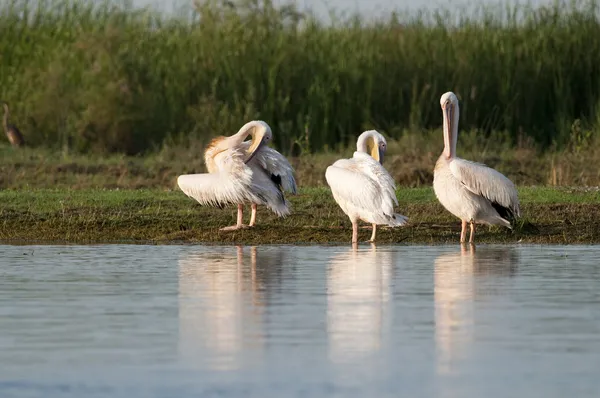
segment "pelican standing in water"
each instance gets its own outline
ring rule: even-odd
[[[272,138],[272,131],[268,124],[259,120],[246,123],[236,134],[228,137],[221,136],[212,140],[205,151],[204,157],[208,173],[180,175],[177,181],[178,185],[183,192],[203,205],[211,205],[221,207],[228,204],[238,204],[237,225],[221,228],[221,230],[233,230],[255,226],[257,205],[265,205],[280,217],[288,215],[291,211],[283,191],[288,191],[295,194],[297,189],[292,167],[285,157],[267,145]],[[244,202],[250,202],[252,211],[249,225],[243,225],[243,206]],[[248,136],[252,136],[250,141],[244,141]]]
[[[398,204],[395,192],[395,184],[392,178],[382,164],[387,145],[385,138],[375,130],[370,130],[362,133],[357,140],[357,150],[350,159],[340,159],[326,169],[325,177],[335,200],[352,223],[353,232],[352,239],[353,244],[358,243],[358,219],[372,224],[372,234],[369,242],[374,242],[376,237],[376,225],[381,224],[395,227],[405,225],[409,218],[394,212],[394,206]]]
[[[459,111],[458,99],[454,93],[448,92],[442,95],[440,103],[443,113],[444,150],[435,165],[433,185],[435,193],[440,203],[451,213],[462,220],[460,242],[466,242],[467,223],[470,223],[470,242],[474,242],[475,223],[491,225],[502,225],[512,229],[511,221],[520,216],[519,202],[516,188],[509,179],[497,171],[482,164],[469,161],[456,157],[456,148],[458,131]]]

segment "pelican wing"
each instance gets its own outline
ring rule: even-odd
[[[354,156],[364,173],[372,178],[379,186],[382,191],[382,197],[385,203],[385,207],[390,206],[393,212],[393,206],[398,204],[395,191],[395,183],[392,177],[380,163],[367,154],[355,151]]]
[[[385,169],[376,161],[368,155],[356,152],[354,158],[338,160],[326,169],[326,179],[334,195],[342,200],[351,203],[354,207],[364,209],[369,212],[378,213],[388,218],[394,218],[394,206],[397,202],[393,181]]]
[[[178,185],[185,194],[193,198],[203,205],[209,205],[221,207],[225,205],[232,204],[242,203],[251,196],[250,189],[250,179],[241,178],[233,178],[225,172],[217,172],[215,173],[191,174],[179,176],[177,180]]]
[[[252,192],[260,201],[255,203],[265,205],[279,216],[282,217],[290,214],[290,204],[286,199],[280,185],[279,185],[273,180],[273,176],[266,171],[255,164],[251,164],[252,174]]]
[[[274,149],[264,146],[258,150],[256,154],[249,163],[251,163],[259,166],[267,172],[274,183],[281,186],[286,191],[296,194],[297,188],[295,179],[293,174],[294,172],[293,168],[287,159],[280,153]],[[249,141],[243,143],[242,145],[249,146]]]
[[[455,159],[450,162],[449,167],[452,175],[462,183],[468,190],[489,200],[502,217],[509,217],[520,216],[519,202],[516,188],[513,183],[509,179],[499,172],[483,164],[469,161],[462,159]]]
[[[242,151],[230,149],[217,155],[214,159],[217,170],[212,173],[192,174],[182,175],[178,177],[177,183],[181,190],[187,195],[195,199],[202,205],[225,206],[223,205],[241,203],[247,200],[257,200],[251,189],[253,171],[242,162]]]
[[[355,207],[372,210],[379,208],[382,201],[378,184],[366,175],[350,160],[343,159],[336,162],[326,169],[325,177],[334,195],[344,201],[352,203]]]

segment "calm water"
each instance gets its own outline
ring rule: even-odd
[[[361,246],[356,252],[349,247],[229,247],[102,245],[98,246],[0,246],[0,397],[305,397],[563,397],[600,397],[600,246],[477,246],[475,253],[459,246]]]

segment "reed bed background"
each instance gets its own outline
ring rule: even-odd
[[[0,98],[11,104],[11,120],[21,128],[29,145],[80,153],[119,152],[129,154],[156,152],[168,147],[199,148],[213,135],[234,133],[247,119],[265,119],[275,131],[275,146],[287,155],[344,150],[365,129],[376,128],[396,141],[419,135],[434,138],[438,149],[442,137],[429,133],[441,126],[440,94],[451,89],[461,98],[461,131],[470,131],[508,147],[533,147],[541,151],[585,148],[598,139],[600,124],[600,24],[597,1],[569,2],[538,9],[521,6],[488,7],[469,14],[442,10],[434,13],[393,14],[384,20],[368,21],[356,15],[325,23],[308,13],[300,13],[293,4],[276,8],[270,1],[204,2],[174,16],[85,0],[10,0],[0,5]]]

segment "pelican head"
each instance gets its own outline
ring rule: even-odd
[[[248,133],[251,137],[252,142],[247,152],[248,156],[245,161],[246,163],[252,159],[258,149],[264,145],[266,145],[271,141],[272,137],[272,131],[270,127],[266,122],[262,121],[254,121],[248,123]]]
[[[249,136],[251,136],[251,144],[247,150],[247,155],[244,161],[246,163],[252,159],[258,149],[262,146],[267,144],[272,138],[272,132],[270,127],[266,122],[259,120],[251,121],[242,126],[238,132],[232,136],[227,138],[227,142],[222,144],[224,148],[228,148],[239,145]]]
[[[367,153],[369,154],[376,160],[381,164],[383,164],[384,157],[387,147],[387,143],[385,137],[375,130],[369,130],[364,132],[358,137],[357,144],[357,151]]]
[[[443,114],[444,147],[444,154],[449,160],[455,156],[458,130],[459,106],[457,96],[452,92],[445,92],[440,99],[440,103]]]

